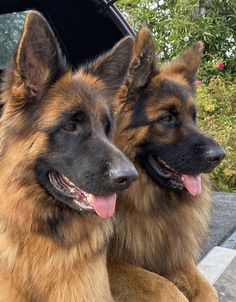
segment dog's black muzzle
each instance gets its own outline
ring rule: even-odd
[[[192,164],[196,166],[193,172],[198,173],[207,173],[213,170],[221,161],[226,155],[224,150],[212,137],[207,135],[204,132],[198,131],[198,128],[197,131],[190,134],[188,138],[185,141],[185,148],[179,149],[180,155],[184,155],[187,160],[189,168],[185,171],[180,171],[183,173],[187,173],[188,174],[192,172],[190,167]],[[178,150],[178,146],[177,148],[176,150]]]
[[[188,134],[184,139],[167,144],[162,144],[161,142],[155,141],[146,142],[140,146],[140,151],[139,159],[142,166],[151,177],[158,183],[163,186],[176,190],[182,191],[185,186],[184,181],[185,178],[199,184],[198,176],[203,173],[208,173],[216,167],[226,155],[223,149],[212,137],[207,135],[195,126],[191,129],[189,129]],[[192,182],[191,187],[193,187],[193,182]]]
[[[205,153],[205,157],[207,162],[211,165],[212,169],[217,166],[226,155],[225,151],[223,149],[220,145],[216,144],[215,145],[207,147]]]

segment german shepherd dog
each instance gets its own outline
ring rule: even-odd
[[[131,162],[109,140],[112,127],[111,102],[125,78],[133,53],[133,39],[128,37],[116,44],[114,48],[93,62],[73,71],[66,64],[50,26],[39,13],[32,11],[27,15],[22,35],[11,67],[6,70],[2,91],[3,110],[0,122],[0,240],[0,301],[57,301],[96,302],[113,301],[110,290],[106,264],[106,247],[112,232],[112,222],[108,218],[115,212],[116,193],[128,187],[137,176],[137,172]]]
[[[177,58],[158,69],[155,65],[155,49],[153,39],[148,29],[143,28],[137,33],[135,54],[126,83],[121,91],[117,100],[120,104],[115,133],[114,142],[134,163],[139,173],[139,178],[127,191],[120,193],[117,211],[118,222],[115,230],[115,235],[110,245],[109,258],[109,269],[112,291],[119,301],[171,301],[162,290],[162,283],[158,289],[152,286],[152,279],[158,278],[157,273],[173,282],[191,302],[209,302],[218,301],[217,294],[215,290],[198,270],[195,264],[198,258],[201,243],[207,228],[210,206],[210,189],[206,174],[216,167],[225,155],[224,150],[209,136],[196,126],[196,107],[194,97],[194,80],[200,63],[203,47],[203,42],[197,42],[190,47]],[[136,289],[133,294],[137,293],[139,300],[129,296],[129,290],[125,291],[129,280]],[[146,279],[142,282],[143,276],[137,267],[156,273],[155,277],[147,274]],[[143,299],[139,297],[143,293]],[[172,301],[178,301],[174,297]],[[119,279],[119,289],[117,279]]]

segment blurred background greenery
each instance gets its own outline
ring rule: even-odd
[[[115,3],[129,22],[133,29],[137,31],[142,26],[147,26],[152,31],[155,41],[157,53],[160,60],[159,64],[174,57],[180,53],[194,42],[200,40],[204,41],[205,45],[204,53],[196,84],[196,90],[198,110],[198,123],[204,130],[210,134],[225,148],[227,155],[226,159],[217,167],[211,175],[212,182],[215,190],[232,192],[236,192],[236,54],[236,0],[164,0],[119,0]]]

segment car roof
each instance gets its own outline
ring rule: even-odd
[[[119,11],[113,4],[114,0],[109,1],[103,0],[17,0],[0,0],[0,14],[29,10],[34,9],[40,11],[46,18],[51,25],[58,39],[64,53],[71,64],[75,67],[80,64],[97,56],[112,47],[118,40],[127,35],[134,35],[133,31]]]

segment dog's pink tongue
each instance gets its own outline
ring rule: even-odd
[[[199,175],[194,175],[196,176],[190,175],[182,175],[183,181],[186,188],[191,195],[196,196],[201,194],[201,176]]]
[[[116,194],[113,194],[105,196],[101,196],[93,195],[91,193],[90,202],[90,203],[94,208],[98,216],[103,217],[101,218],[106,218],[110,217],[114,214],[115,210],[116,200]]]

